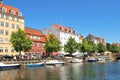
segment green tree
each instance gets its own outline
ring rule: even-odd
[[[110,43],[106,43],[106,48],[108,51],[112,51],[112,45]]]
[[[32,45],[32,41],[30,39],[26,38],[26,35],[24,31],[20,29],[17,30],[19,31],[13,32],[12,32],[11,36],[10,41],[12,44],[12,45],[17,53],[18,51],[20,56],[21,55],[21,51],[29,51],[27,50],[31,49]]]
[[[71,55],[75,52],[77,51],[77,44],[75,40],[73,39],[75,38],[70,37],[67,43],[66,42],[66,46],[65,44],[64,47],[65,52],[69,53]]]
[[[102,53],[106,51],[106,46],[104,44],[100,43],[98,43],[97,46],[97,51],[100,53]]]
[[[120,53],[120,47],[113,44],[111,46],[111,52],[116,53]]]
[[[97,51],[97,47],[95,43],[91,40],[88,40],[88,44],[87,51],[89,54],[94,53]]]
[[[82,43],[77,43],[77,50],[80,52],[82,52]]]
[[[88,43],[87,38],[86,40],[85,37],[82,41],[81,52],[85,53],[86,51],[87,53]],[[79,49],[79,51],[80,51],[80,50]]]
[[[54,36],[56,35],[50,34],[48,40],[47,40],[45,45],[45,49],[49,54],[50,57],[51,53],[55,51],[56,53],[56,51],[60,51],[61,49],[60,43],[61,44],[59,40]]]

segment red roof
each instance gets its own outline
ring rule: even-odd
[[[15,11],[15,15],[18,15],[19,9],[14,7],[10,6],[0,3],[0,8],[1,10],[3,6],[4,7],[8,10],[5,12],[10,13],[11,10],[14,10]]]
[[[57,28],[59,30],[66,32],[73,33],[74,35],[75,32],[72,28],[59,25],[60,24],[54,24],[53,26]]]
[[[32,39],[33,41],[46,42],[46,36],[39,30],[34,29],[30,28],[25,28],[25,33],[26,33],[28,38],[30,38],[30,35],[39,36],[41,38],[39,39]]]

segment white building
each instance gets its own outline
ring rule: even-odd
[[[60,40],[61,44],[61,46],[64,46],[66,44],[70,37],[74,38],[77,43],[81,43],[82,41],[81,37],[83,36],[76,34],[76,33],[72,28],[63,26],[57,24],[53,24],[53,25],[49,27],[42,30],[42,31],[44,34],[48,34],[52,33],[53,34]],[[63,48],[61,52],[61,53],[65,53]]]

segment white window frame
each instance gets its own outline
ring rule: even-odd
[[[5,47],[5,53],[9,52],[8,51],[8,47]]]
[[[18,16],[22,16],[22,12],[18,12]]]
[[[0,43],[4,43],[4,38],[0,38]]]
[[[2,11],[5,12],[7,11],[7,8],[3,7],[2,6]]]
[[[13,10],[10,11],[11,14],[15,14],[15,11]]]
[[[4,35],[4,30],[0,30],[0,35]]]
[[[0,53],[4,52],[3,51],[3,47],[0,47]]]

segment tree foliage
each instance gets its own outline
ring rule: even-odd
[[[55,51],[56,53],[56,51],[60,51],[61,50],[60,41],[54,36],[56,35],[50,34],[48,40],[46,41],[45,48],[46,51],[51,54],[51,53]]]
[[[102,53],[106,51],[106,46],[104,44],[100,43],[98,43],[97,46],[97,51],[100,53]]]
[[[81,52],[85,53],[86,52],[90,54],[91,53],[95,53],[97,51],[97,47],[95,43],[91,40],[83,39],[82,43],[78,43],[78,51]]]
[[[29,51],[27,50],[31,49],[32,45],[32,41],[30,39],[26,38],[26,35],[24,31],[20,29],[17,30],[19,31],[13,32],[12,32],[11,36],[10,41],[12,44],[16,52],[20,52],[19,53],[21,56],[21,51]]]
[[[110,51],[114,53],[120,53],[120,47],[113,44],[111,46],[111,50]]]
[[[70,53],[71,56],[75,51],[76,53],[77,48],[77,44],[75,40],[73,39],[75,38],[70,37],[67,43],[66,42],[66,46],[65,44],[64,47],[65,52]]]

